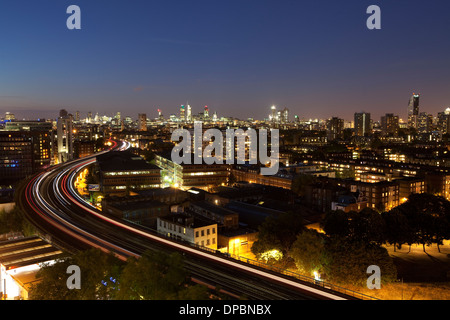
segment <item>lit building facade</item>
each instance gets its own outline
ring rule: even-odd
[[[163,217],[157,217],[157,231],[162,234],[177,239],[189,242],[198,246],[214,250],[217,250],[218,240],[217,224],[212,221],[184,214],[170,214]]]
[[[70,113],[69,115],[66,110],[61,110],[60,115],[57,120],[57,139],[58,161],[60,163],[65,162],[73,159],[73,143],[74,139],[73,134],[73,117]]]

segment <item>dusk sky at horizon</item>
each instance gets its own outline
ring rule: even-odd
[[[119,110],[123,116],[137,117],[137,113],[146,113],[149,118],[157,117],[157,109],[161,108],[165,117],[179,113],[180,105],[189,103],[196,115],[206,105],[220,116],[262,119],[268,116],[272,105],[289,108],[291,120],[295,114],[304,119],[338,116],[351,121],[355,112],[370,111],[375,121],[386,113],[394,113],[406,118],[408,100],[413,92],[421,94],[420,110],[435,115],[450,106],[450,2],[443,0],[428,1],[420,0],[373,1],[359,0],[331,1],[327,0],[305,1],[228,0],[142,1],[58,0],[24,1],[3,0],[0,5],[0,118],[8,111],[20,118],[56,118],[63,108],[74,114],[78,109],[83,117],[89,112],[112,115]],[[81,8],[81,30],[67,30],[67,7],[74,4]],[[381,30],[367,30],[367,7],[374,4],[381,8]]]

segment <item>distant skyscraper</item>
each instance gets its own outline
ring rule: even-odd
[[[186,113],[185,106],[183,105],[181,105],[180,110],[180,121],[184,122],[185,120],[186,122]]]
[[[277,121],[277,117],[276,106],[272,106],[271,109],[271,113],[270,118],[271,122],[276,123]]]
[[[450,108],[446,108],[445,111],[437,113],[437,129],[441,131],[442,131],[443,134],[447,134],[450,133]]]
[[[327,120],[327,138],[330,142],[337,139],[342,138],[344,127],[344,120],[340,118],[336,117],[332,117],[332,118]]]
[[[358,136],[363,136],[370,135],[372,131],[371,126],[370,113],[362,112],[360,113],[355,113],[354,116],[354,125],[355,135]]]
[[[158,108],[157,110],[158,112],[158,120],[160,121],[164,121],[164,116],[163,118],[162,110]]]
[[[187,122],[191,122],[192,120],[192,110],[190,105],[188,103],[187,107],[186,116],[186,120]]]
[[[408,105],[408,127],[410,127],[417,128],[418,126],[419,106],[419,104],[420,94],[417,94],[413,93],[413,94],[410,98]]]
[[[289,122],[289,109],[285,107],[282,112],[281,115],[281,122],[286,124],[287,123]]]
[[[417,128],[418,132],[422,133],[426,133],[432,131],[433,118],[431,114],[427,114],[426,112],[420,112],[417,118]]]
[[[205,106],[204,109],[204,119],[207,120],[209,119],[209,111],[208,106]]]
[[[138,114],[138,130],[141,131],[147,131],[147,118],[146,114]]]
[[[408,106],[408,114],[412,114],[418,116],[419,114],[419,104],[420,94],[416,94],[414,92],[413,94],[410,98]]]
[[[399,126],[399,117],[391,113],[388,113],[381,117],[381,129],[383,134],[386,135],[392,135],[396,136],[398,134]]]
[[[57,120],[57,139],[58,155],[58,159],[59,163],[65,162],[73,159],[73,116],[66,111],[63,108],[60,112],[60,116]]]

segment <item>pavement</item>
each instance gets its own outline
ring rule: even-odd
[[[394,252],[394,246],[385,246],[397,266],[398,278],[402,279],[406,282],[437,282],[450,281],[450,241],[445,241],[443,245],[440,246],[440,252],[439,252],[436,244],[429,246],[425,246],[426,253],[423,249],[422,245],[413,244],[410,249],[408,245],[403,245],[399,251],[398,247]]]

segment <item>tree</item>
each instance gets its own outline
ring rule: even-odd
[[[359,212],[351,211],[347,213],[341,210],[331,211],[327,213],[321,224],[322,227],[326,234],[330,236],[338,236],[346,239],[350,241],[358,241],[370,243],[373,242],[379,244],[383,244],[386,240],[385,222],[380,214],[376,211],[370,208],[365,208]]]
[[[190,284],[188,274],[184,267],[182,256],[176,253],[170,255],[151,251],[147,251],[138,259],[133,257],[128,260],[119,280],[119,290],[116,296],[118,299],[135,300],[162,300],[185,299],[207,299],[207,292],[205,288]]]
[[[4,233],[13,232],[21,232],[25,236],[30,236],[36,234],[36,230],[32,224],[26,219],[24,214],[21,210],[19,206],[15,206],[11,211],[1,210],[0,213],[0,234]]]
[[[303,218],[298,214],[289,211],[276,216],[270,216],[259,226],[258,240],[253,245],[251,250],[259,259],[263,253],[270,250],[278,250],[286,257],[297,236],[304,228]]]
[[[406,202],[397,207],[407,219],[411,230],[412,236],[411,243],[417,243],[422,244],[424,253],[426,251],[424,246],[433,243],[438,243],[438,249],[443,239],[449,238],[450,218],[450,202],[443,197],[430,194],[423,193],[421,194],[411,194]]]
[[[397,271],[392,259],[389,255],[386,249],[375,244],[370,244],[362,242],[351,241],[337,237],[329,237],[326,246],[326,259],[327,263],[324,266],[324,277],[328,280],[340,284],[351,284],[357,286],[366,286],[368,277],[367,268],[372,265],[380,266],[381,274],[381,284],[396,281],[397,275]]]
[[[349,215],[351,220],[349,222],[350,227],[351,231],[351,240],[355,241],[359,241],[369,243],[375,243],[381,245],[386,241],[386,227],[385,222],[380,214],[376,211],[370,208],[365,208],[359,212],[353,212]]]
[[[327,212],[324,218],[320,223],[321,227],[327,235],[332,236],[348,237],[350,233],[349,214],[341,210],[333,210],[328,212]]]
[[[113,255],[104,252],[96,248],[92,248],[57,260],[54,264],[45,266],[38,272],[37,277],[41,280],[36,284],[32,285],[29,294],[30,300],[100,300],[113,299],[116,293],[117,287],[117,279],[124,264]],[[81,271],[81,289],[69,289],[67,286],[67,279],[71,275],[67,273],[67,268],[71,265],[77,265]]]
[[[39,282],[32,285],[29,294],[30,299],[35,300],[139,300],[145,299],[160,300],[178,299],[193,300],[208,299],[208,292],[206,287],[191,283],[188,273],[184,268],[182,256],[175,253],[171,255],[163,253],[146,252],[139,258],[132,257],[126,262],[121,261],[111,254],[106,253],[95,247],[57,260],[54,264],[45,266],[38,272]],[[71,276],[67,272],[67,268],[71,265],[77,265],[81,271],[81,289],[68,289],[66,280]]]
[[[290,257],[294,259],[297,268],[305,273],[312,275],[316,271],[321,273],[323,268],[326,263],[325,245],[326,237],[315,230],[311,229],[306,229],[298,235],[296,240],[292,246],[290,252]]]
[[[386,241],[394,245],[394,251],[396,251],[396,246],[400,249],[403,244],[407,243],[411,244],[414,243],[414,237],[413,232],[406,217],[398,207],[396,207],[387,212],[383,212],[382,216],[385,222],[386,228]]]

